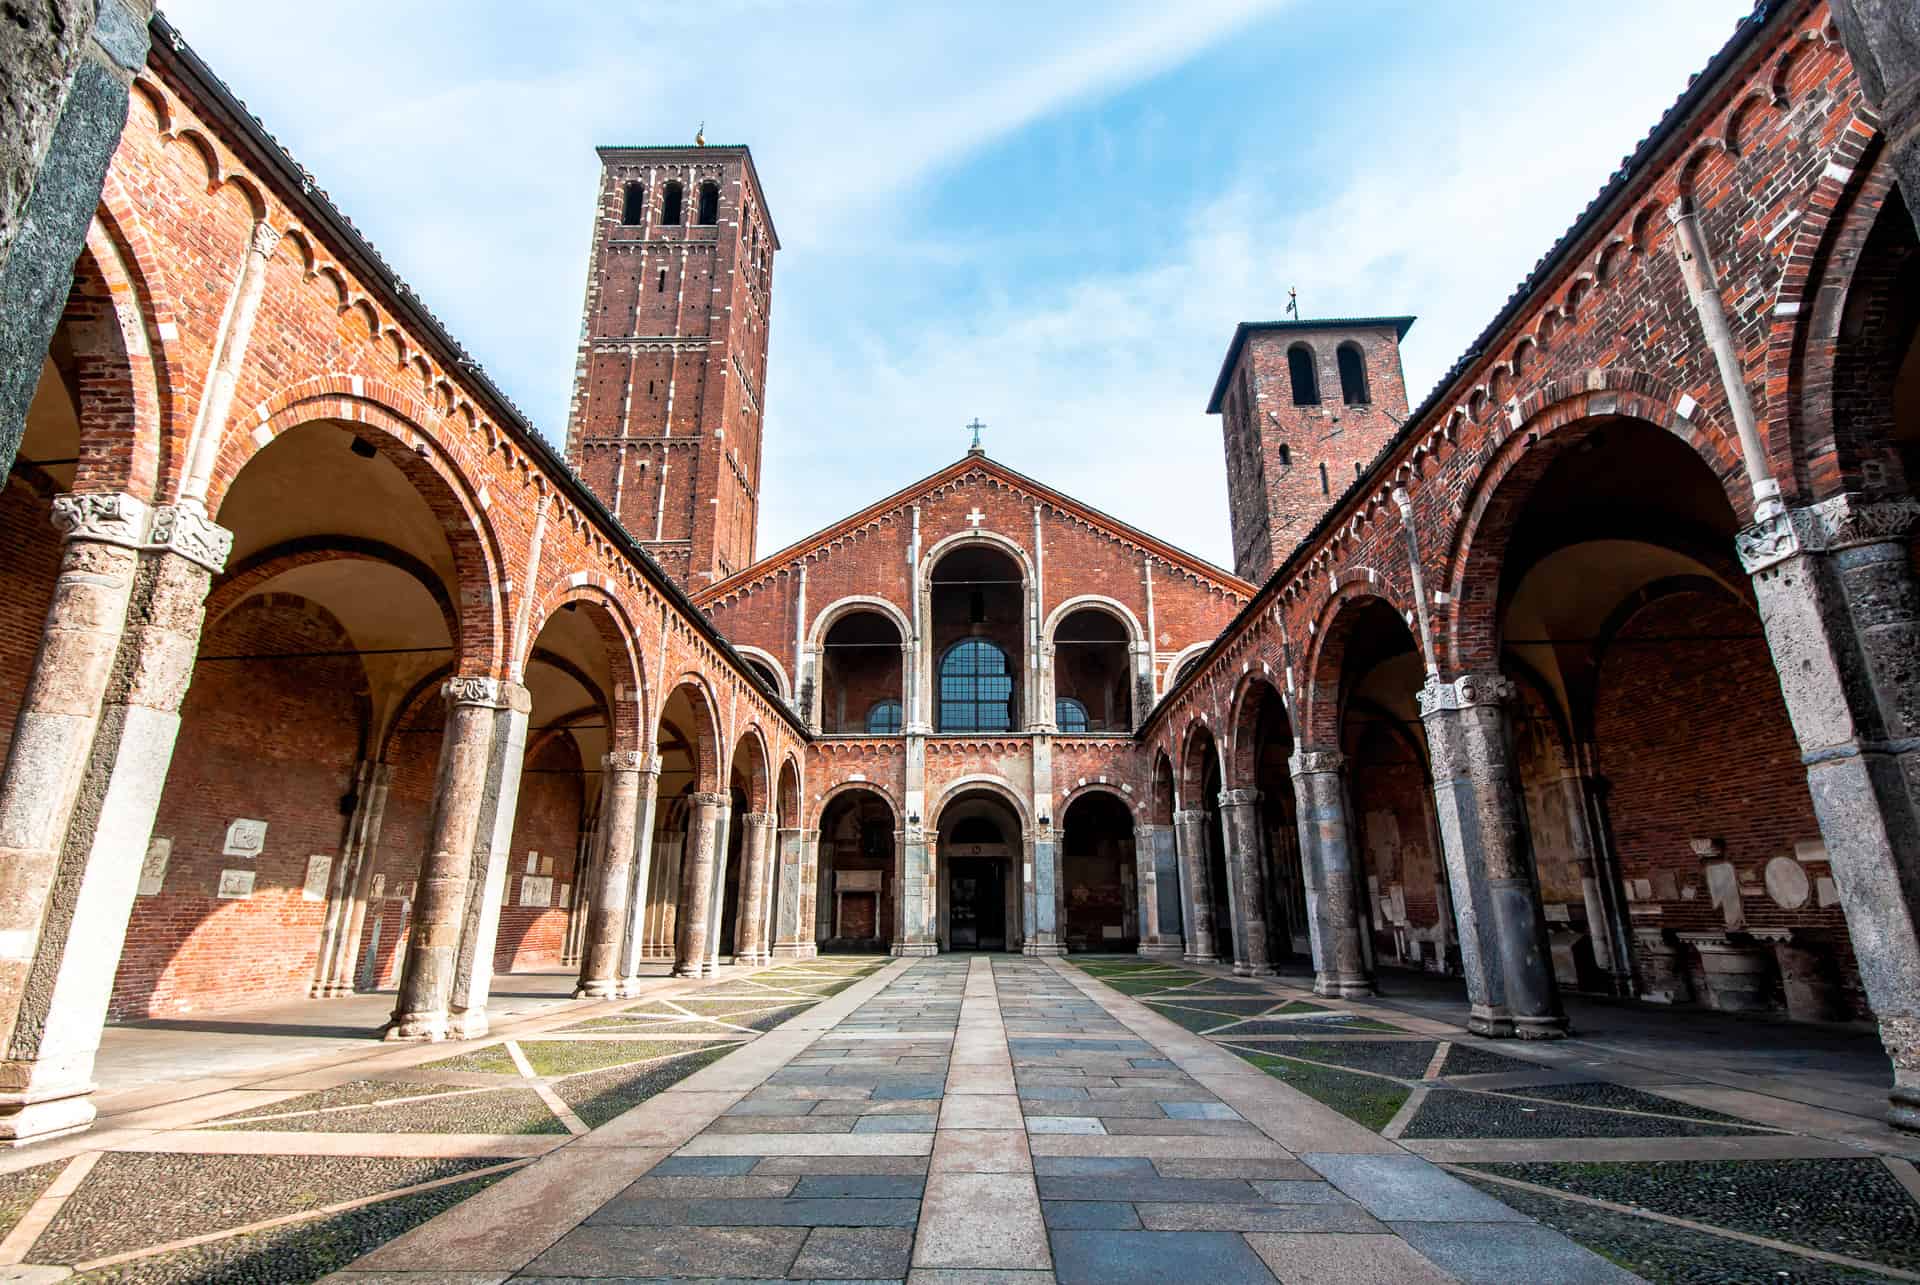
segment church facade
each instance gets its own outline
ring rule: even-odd
[[[1397,352],[1411,316],[1246,323],[1232,337],[1206,407],[1220,418],[1234,569],[1216,567],[975,451],[781,551],[756,551],[776,224],[746,147],[604,148],[566,452],[557,452],[161,17],[0,505],[11,549],[0,616],[0,1137],[25,1141],[82,1127],[103,1022],[394,987],[393,1039],[481,1035],[496,973],[577,966],[582,995],[619,995],[653,965],[688,974],[823,951],[1130,951],[1313,974],[1323,994],[1366,995],[1391,968],[1452,977],[1479,1033],[1554,1039],[1570,990],[1824,1022],[1876,1022],[1897,1072],[1892,1119],[1920,1127],[1920,498],[1920,247],[1889,144],[1825,2],[1769,0],[1734,34],[1432,392],[1410,401]]]

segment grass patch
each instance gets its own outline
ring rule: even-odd
[[[638,1067],[619,1067],[576,1075],[556,1082],[554,1087],[559,1096],[589,1128],[597,1128],[741,1046],[737,1043],[702,1047],[682,1055]]]
[[[543,1076],[562,1076],[635,1063],[686,1051],[685,1043],[644,1040],[623,1040],[619,1041],[552,1041],[523,1043],[520,1048],[537,1074]]]
[[[518,1075],[518,1069],[502,1042],[422,1065],[421,1069],[455,1072]]]
[[[1214,1028],[1230,1024],[1234,1016],[1151,1002],[1150,1007],[1163,1016],[1196,1033],[1203,1033]]]
[[[1410,1090],[1391,1081],[1330,1069],[1264,1053],[1252,1053],[1236,1047],[1235,1052],[1262,1070],[1371,1130],[1377,1132],[1390,1122],[1409,1096]]]

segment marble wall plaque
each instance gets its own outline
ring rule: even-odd
[[[1811,892],[1811,881],[1803,865],[1793,857],[1776,856],[1766,863],[1763,876],[1766,894],[1779,906],[1785,909],[1797,909],[1806,905]]]
[[[385,897],[386,876],[382,874],[375,874],[372,880],[370,894],[371,899],[380,899]]]
[[[231,822],[226,832],[222,855],[256,859],[263,850],[268,824],[265,820],[251,819],[237,819]]]
[[[303,899],[309,901],[324,901],[327,896],[327,888],[332,858],[327,854],[314,854],[309,857],[302,892]]]
[[[1703,863],[1702,870],[1713,904],[1722,911],[1726,927],[1731,930],[1743,929],[1746,923],[1737,874],[1732,862],[1722,860]]]
[[[139,896],[156,896],[161,890],[170,858],[172,841],[170,837],[154,836],[150,840],[141,870],[138,891]]]
[[[216,895],[221,899],[247,899],[253,894],[256,876],[256,871],[249,869],[226,869],[221,871]]]
[[[552,906],[553,880],[548,876],[527,875],[522,877],[519,904],[523,907],[536,907],[544,908]]]

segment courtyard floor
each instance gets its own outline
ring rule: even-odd
[[[705,984],[659,980],[639,999],[573,1002],[559,975],[503,978],[495,1036],[463,1045],[381,1046],[367,1040],[381,996],[112,1030],[102,1054],[102,1122],[91,1132],[0,1157],[0,1280],[411,1282],[420,1285],[600,1279],[864,1280],[966,1285],[990,1282],[1553,1281],[1920,1281],[1920,1147],[1877,1121],[1885,1065],[1858,1036],[1618,1006],[1576,1007],[1577,1039],[1530,1046],[1470,1038],[1446,989],[1389,976],[1389,999],[1320,1001],[1298,975],[1248,981],[1214,970],[1121,957],[948,956],[919,960],[828,958],[732,972]]]

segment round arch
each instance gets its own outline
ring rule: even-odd
[[[985,530],[967,530],[953,533],[938,541],[926,551],[922,558],[917,590],[924,592],[931,586],[933,569],[948,554],[968,545],[981,545],[990,547],[1014,559],[1021,569],[1024,588],[1030,589],[1035,581],[1035,568],[1025,547],[1005,535]]]
[[[1130,644],[1138,646],[1144,638],[1144,630],[1132,611],[1116,599],[1100,594],[1081,594],[1063,601],[1050,612],[1043,625],[1041,633],[1043,641],[1051,644],[1061,622],[1076,611],[1084,610],[1100,611],[1117,619],[1127,631]]]
[[[1010,805],[1021,825],[1023,842],[1034,833],[1034,822],[1031,810],[1011,782],[996,774],[978,773],[957,778],[945,785],[928,812],[926,828],[937,833],[944,811],[965,793],[976,791],[994,794]]]
[[[1233,787],[1251,787],[1257,772],[1259,720],[1265,702],[1271,701],[1280,711],[1290,737],[1293,729],[1292,712],[1284,694],[1264,671],[1248,671],[1239,681],[1230,703],[1227,718],[1228,742],[1222,756],[1229,785]]]
[[[1395,603],[1377,582],[1361,576],[1342,583],[1321,607],[1314,627],[1314,643],[1307,662],[1307,696],[1294,732],[1302,745],[1330,749],[1339,744],[1342,701],[1342,673],[1355,626],[1369,608],[1384,608],[1392,612],[1404,628],[1410,610]]]
[[[690,710],[692,725],[684,729],[693,742],[688,748],[693,770],[692,789],[705,793],[717,792],[724,784],[720,751],[722,735],[717,705],[706,677],[696,671],[685,671],[670,684],[663,684],[658,706],[651,714],[649,722],[656,729],[665,721],[668,709],[676,695],[683,695]]]
[[[1111,796],[1128,810],[1138,821],[1141,808],[1134,796],[1126,792],[1117,784],[1110,782],[1089,781],[1075,785],[1060,798],[1057,810],[1063,819],[1067,809],[1080,799],[1092,794],[1105,794]]]
[[[734,642],[732,649],[744,658],[763,665],[774,680],[773,684],[777,696],[784,701],[792,701],[792,688],[784,668],[778,659],[767,650]]]
[[[1162,694],[1170,691],[1179,681],[1184,666],[1204,655],[1212,645],[1211,640],[1191,644],[1177,652],[1169,662],[1165,671],[1166,677],[1161,689]]]
[[[1179,802],[1187,809],[1204,807],[1205,756],[1209,750],[1218,760],[1220,756],[1219,738],[1204,718],[1195,718],[1182,732],[1179,758],[1176,768],[1176,784]]]
[[[809,648],[817,650],[823,644],[827,632],[843,617],[863,611],[871,611],[887,617],[899,631],[903,646],[912,636],[912,628],[908,616],[897,606],[885,598],[869,595],[848,595],[835,600],[824,607],[815,615],[808,637]],[[735,647],[745,655],[756,649]]]
[[[743,729],[735,742],[729,755],[730,772],[739,774],[746,783],[748,810],[756,812],[769,811],[772,788],[771,761],[763,731],[756,721]]]
[[[826,788],[811,807],[811,826],[816,829],[823,814],[840,798],[850,793],[864,790],[874,795],[886,804],[894,819],[896,831],[901,828],[900,821],[903,814],[901,805],[892,792],[884,783],[872,780],[844,780]]]
[[[555,612],[577,603],[593,608],[588,614],[607,652],[615,689],[606,693],[613,721],[609,749],[616,752],[641,750],[651,738],[640,713],[650,708],[641,648],[624,602],[607,587],[575,576],[552,587],[530,615],[521,654],[514,657],[512,667],[518,676],[533,657],[543,628]]]

